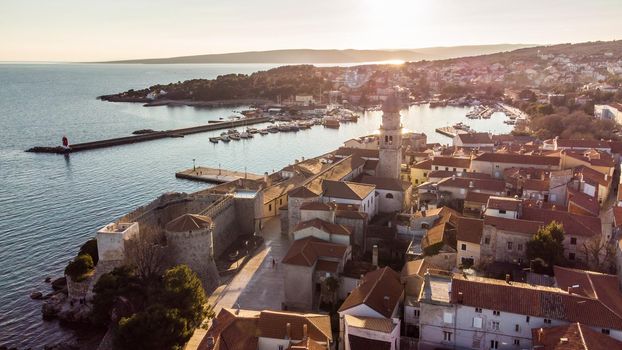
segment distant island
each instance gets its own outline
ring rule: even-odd
[[[212,54],[163,58],[140,59],[100,62],[96,63],[165,64],[195,64],[218,63],[290,63],[294,64],[305,63],[351,63],[374,62],[397,60],[404,61],[438,60],[470,56],[474,56],[514,50],[522,48],[527,48],[537,46],[532,44],[495,44],[493,45],[478,45],[447,47],[439,47],[412,49],[380,50],[358,50],[354,49],[338,50],[331,49],[327,50],[298,49],[240,52],[234,53]]]

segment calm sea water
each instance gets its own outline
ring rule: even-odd
[[[163,83],[196,78],[212,78],[224,73],[249,73],[270,68],[276,65],[150,65],[0,64],[0,344],[37,349],[46,344],[75,337],[74,331],[55,322],[42,321],[39,301],[31,301],[28,294],[35,290],[49,291],[49,286],[42,281],[48,276],[60,276],[66,264],[85,240],[94,236],[97,229],[136,207],[149,202],[165,191],[199,191],[204,185],[174,178],[174,172],[192,166],[192,159],[196,159],[197,165],[216,166],[258,173],[276,170],[302,157],[311,157],[335,149],[347,139],[372,133],[379,127],[381,112],[368,112],[355,124],[347,124],[336,130],[317,127],[295,133],[272,134],[245,141],[213,145],[207,138],[220,132],[207,133],[72,154],[68,156],[25,153],[25,149],[37,145],[56,145],[65,134],[72,143],[129,135],[134,130],[148,128],[159,130],[203,124],[233,114],[231,109],[198,109],[190,107],[143,107],[139,104],[110,103],[96,100],[96,96]],[[431,109],[426,106],[416,106],[402,112],[404,127],[427,133],[429,142],[451,143],[449,139],[434,132],[434,128],[468,120],[464,116],[467,109],[450,107]],[[471,125],[478,131],[507,132],[510,128],[502,123],[502,115],[494,115],[491,120],[471,121]]]

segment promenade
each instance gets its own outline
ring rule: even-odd
[[[284,299],[284,287],[283,268],[280,263],[290,246],[290,240],[281,234],[280,221],[277,217],[268,221],[260,233],[264,239],[265,243],[264,247],[256,253],[232,279],[227,283],[218,287],[208,299],[208,303],[214,306],[214,310],[217,315],[222,308],[234,308],[239,307],[243,309],[262,310],[266,309],[275,310],[281,310],[281,304]],[[189,350],[196,350],[207,331],[204,329],[197,329],[193,336],[184,349]],[[272,259],[276,260],[277,264],[273,268]]]

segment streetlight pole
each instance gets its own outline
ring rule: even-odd
[[[196,171],[196,162],[195,164],[196,160],[195,158],[192,159],[193,163],[193,171],[197,172]]]

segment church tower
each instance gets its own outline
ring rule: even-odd
[[[379,139],[379,164],[376,176],[399,179],[400,175],[402,156],[402,127],[400,119],[400,102],[396,94],[392,93],[385,101],[383,105],[383,113]]]

